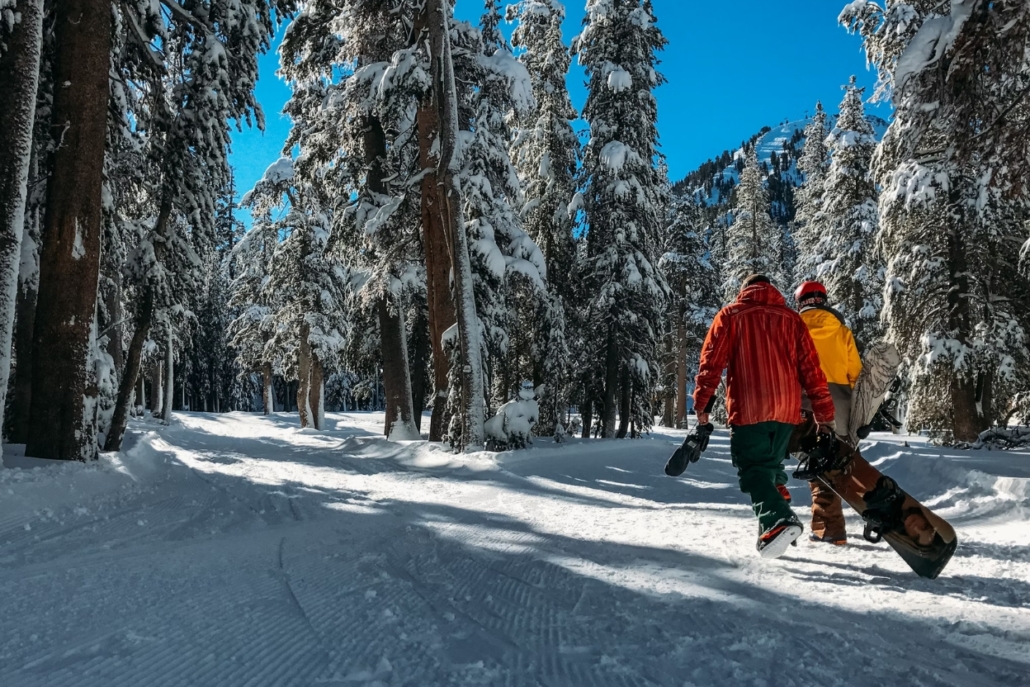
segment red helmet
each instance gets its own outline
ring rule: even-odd
[[[794,296],[796,301],[799,302],[807,298],[815,296],[820,296],[825,299],[828,292],[822,283],[815,281],[806,281],[799,286],[795,292]]]

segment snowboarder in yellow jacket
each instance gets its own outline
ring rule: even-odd
[[[802,284],[795,293],[798,310],[814,341],[835,407],[838,433],[847,438],[853,390],[862,370],[862,364],[852,332],[846,325],[842,315],[828,306],[826,288],[819,282],[809,281]],[[812,491],[812,513],[811,540],[841,545],[846,544],[846,532],[841,498],[818,480],[809,483]]]

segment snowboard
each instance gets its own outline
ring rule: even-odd
[[[857,444],[860,429],[871,424],[879,411],[896,375],[901,362],[900,356],[895,346],[885,342],[879,342],[869,347],[863,357],[863,367],[852,394],[852,408],[847,427],[848,436]]]
[[[862,457],[860,453],[846,442],[835,438],[828,438],[832,445],[834,467],[816,477],[839,496],[862,516],[866,523],[865,538],[874,544],[883,539],[895,550],[917,575],[933,580],[943,571],[955,552],[958,542],[956,532],[950,524],[903,490],[893,479],[883,474]],[[791,452],[800,452],[805,435],[811,437],[816,431],[814,420],[799,426],[792,441]]]

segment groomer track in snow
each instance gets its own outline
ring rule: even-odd
[[[99,464],[56,464],[24,470],[24,459],[7,457],[0,481],[0,684],[9,687],[320,685],[733,686],[1027,685],[1030,681],[1030,548],[1030,456],[1018,453],[950,452],[885,436],[864,454],[957,526],[962,546],[940,580],[918,579],[889,548],[862,543],[860,519],[849,512],[850,545],[839,549],[806,541],[779,561],[762,561],[754,551],[754,522],[744,496],[737,491],[725,433],[717,432],[706,455],[679,480],[666,478],[661,467],[684,433],[662,430],[642,441],[576,441],[508,454],[451,455],[435,445],[390,443],[377,436],[383,415],[330,415],[324,433],[296,429],[294,416],[180,415],[172,426],[132,424],[124,453],[105,455]],[[795,506],[804,517],[808,488],[794,482]]]

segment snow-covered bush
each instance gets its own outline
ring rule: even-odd
[[[525,448],[532,443],[533,429],[539,419],[539,405],[536,398],[544,392],[542,386],[534,390],[529,383],[525,383],[519,393],[519,399],[511,401],[500,407],[496,415],[485,423],[488,450],[497,451],[517,450]]]

